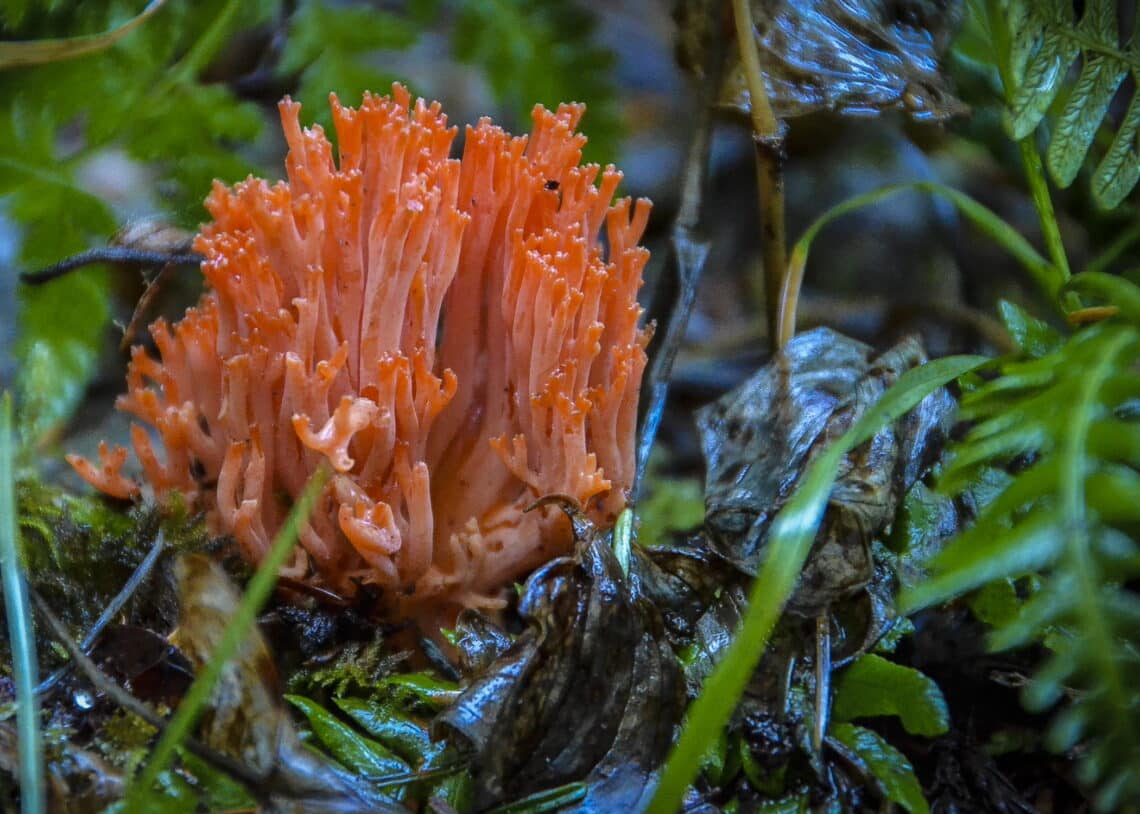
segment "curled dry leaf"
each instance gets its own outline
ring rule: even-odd
[[[824,328],[798,335],[778,356],[737,389],[697,413],[706,462],[706,530],[712,550],[743,572],[755,576],[762,559],[771,522],[793,493],[806,467],[831,442],[840,437],[907,370],[927,360],[917,339],[907,339],[875,358],[872,348]],[[929,467],[946,434],[954,407],[952,396],[940,388],[894,424],[889,425],[844,457],[825,517],[788,609],[811,616],[841,599],[861,592],[875,576],[871,545],[895,517],[902,497]]]
[[[592,812],[635,811],[644,806],[656,768],[664,759],[683,709],[683,688],[679,668],[666,638],[659,613],[625,576],[611,548],[609,536],[591,530],[576,543],[574,555],[552,561],[529,577],[518,610],[528,627],[510,647],[467,687],[456,703],[437,722],[469,740],[476,754],[473,764],[479,795],[476,807],[584,778],[589,791],[574,810]],[[487,632],[485,644],[477,641],[471,655],[476,663],[501,645],[500,636]],[[470,646],[480,628],[468,623],[459,644]]]

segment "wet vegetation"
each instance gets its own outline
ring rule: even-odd
[[[6,636],[0,637],[0,808],[13,811],[750,812],[1140,812],[1140,235],[1135,188],[1140,180],[1140,60],[1135,3],[1109,0],[874,0],[684,0],[671,8],[525,0],[385,3],[320,0],[93,2],[0,0],[0,571]],[[207,506],[179,497],[118,499],[91,493],[62,461],[129,434],[113,409],[132,341],[155,351],[144,327],[160,314],[176,319],[203,291],[192,240],[211,181],[279,174],[283,147],[272,123],[276,100],[289,93],[320,121],[330,90],[350,103],[397,80],[445,103],[460,126],[487,113],[520,131],[533,103],[586,102],[586,159],[625,166],[631,192],[655,197],[643,300],[654,326],[637,419],[636,472],[616,523],[563,494],[534,494],[532,534],[570,529],[571,550],[529,571],[493,605],[401,619],[390,590],[364,582],[351,594],[282,570],[335,473],[322,464],[284,508],[288,515],[257,565],[243,559],[230,535],[211,535]]]

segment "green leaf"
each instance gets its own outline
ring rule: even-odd
[[[52,38],[30,41],[14,41],[0,42],[0,70],[77,58],[103,50],[110,47],[129,34],[160,8],[166,0],[153,0],[136,16],[108,31],[99,34],[66,38]]]
[[[886,543],[891,550],[910,560],[924,555],[928,550],[931,541],[940,540],[944,535],[948,523],[956,523],[956,511],[947,499],[926,486],[922,481],[918,481],[907,493],[893,523]],[[909,578],[909,569],[901,569],[905,572],[899,575],[904,581]]]
[[[32,4],[32,0],[3,0],[0,4],[0,23],[2,23],[2,27],[10,30],[15,29],[19,26],[30,9]]]
[[[969,599],[970,608],[977,619],[993,627],[1004,626],[1014,621],[1020,613],[1023,603],[1019,597],[1013,580],[1009,578],[1001,578],[986,584]]]
[[[411,768],[382,744],[363,735],[309,698],[286,694],[285,698],[305,715],[314,734],[331,755],[357,774],[372,780],[380,780],[408,772]]]
[[[1058,186],[1068,187],[1075,179],[1092,144],[1115,93],[1128,73],[1128,66],[1113,56],[1102,53],[1090,53],[1086,59],[1079,77],[1070,92],[1067,102],[1055,121],[1047,154],[1047,164]],[[1115,44],[1118,39],[1115,4],[1106,2],[1090,3],[1077,31],[1096,41]]]
[[[417,28],[405,19],[361,3],[328,5],[320,0],[303,0],[291,17],[288,38],[282,51],[279,69],[287,74],[302,70],[329,51],[353,57],[377,49],[403,49],[414,42],[418,33]],[[340,90],[331,86],[325,92]]]
[[[15,346],[17,369],[15,389],[18,400],[17,422],[23,445],[33,448],[77,407],[94,370],[109,318],[106,270],[93,267],[41,286],[19,286],[18,335]],[[54,183],[33,172],[24,174],[9,165],[12,194],[7,197],[8,211],[17,222],[24,223],[21,264],[30,270],[54,262],[70,253],[86,249],[85,233],[96,228],[109,236],[115,225],[107,208],[97,200],[62,183]],[[6,191],[5,178],[0,174],[0,195]]]
[[[958,356],[940,359],[904,373],[876,404],[860,417],[852,427],[816,458],[802,478],[796,492],[774,520],[769,533],[767,555],[749,593],[748,608],[728,650],[705,683],[696,701],[689,708],[681,734],[665,765],[659,785],[647,811],[651,814],[672,814],[679,808],[685,792],[699,771],[701,760],[721,733],[766,646],[769,635],[796,582],[822,519],[843,455],[874,435],[879,428],[905,414],[934,390],[988,361],[985,357]]]
[[[184,770],[190,772],[198,782],[200,796],[205,800],[199,800],[193,810],[204,804],[210,811],[231,811],[254,808],[256,804],[246,789],[228,775],[210,765],[181,748],[178,756]]]
[[[1134,644],[1140,637],[1140,603],[1126,586],[1140,577],[1140,549],[1134,536],[1140,525],[1140,428],[1136,406],[1140,397],[1140,329],[1126,320],[1111,320],[1081,330],[1037,360],[1000,364],[997,377],[964,395],[961,413],[979,423],[954,449],[946,476],[1006,466],[1019,445],[1003,442],[1008,436],[1038,439],[1027,445],[1005,488],[984,507],[975,525],[950,542],[931,564],[934,576],[899,597],[903,607],[913,609],[984,586],[994,601],[996,628],[988,639],[993,649],[1041,643],[1053,651],[1026,687],[1022,703],[1040,712],[1067,697],[1068,711],[1056,718],[1048,742],[1056,746],[1082,740],[1077,769],[1098,799],[1140,801],[1140,776],[1134,770],[1140,751],[1140,710],[1135,703],[1136,667]],[[1097,272],[1082,274],[1073,288],[1123,305],[1122,316],[1131,321],[1136,291],[1130,284]],[[1014,614],[1011,579],[1030,574],[1037,591]]]
[[[947,200],[982,232],[1016,259],[1045,292],[1051,295],[1063,282],[1063,277],[1021,234],[990,209],[964,193],[939,183],[923,181],[888,186],[849,198],[832,207],[811,223],[794,245],[789,256],[787,289],[793,292],[792,297],[797,298],[812,244],[819,233],[826,225],[844,215],[870,205],[901,192],[915,190],[937,195]]]
[[[379,686],[392,692],[394,697],[437,711],[447,708],[458,698],[461,691],[457,683],[437,678],[422,672],[389,676],[382,679]]]
[[[1092,188],[1093,197],[1102,208],[1111,209],[1118,207],[1140,180],[1140,156],[1136,150],[1137,137],[1140,132],[1140,95],[1135,93],[1105,155],[1093,173]]]
[[[912,814],[929,814],[929,806],[923,795],[921,787],[907,758],[873,731],[847,723],[842,723],[831,727],[831,736],[852,750],[866,765],[871,774],[879,781],[888,800],[897,804]]]
[[[432,792],[431,798],[450,806],[455,811],[460,812],[473,810],[475,793],[474,783],[469,772],[463,771],[448,776],[439,782]]]
[[[941,602],[979,587],[993,580],[1010,576],[1020,576],[1052,565],[1063,550],[1065,537],[1058,512],[1038,512],[1029,521],[1021,523],[1006,533],[994,536],[972,527],[953,540],[930,564],[934,573],[932,577],[900,595],[898,602],[901,610],[906,613]]]
[[[997,628],[989,635],[987,644],[990,650],[995,652],[1025,645],[1043,639],[1053,622],[1071,612],[1074,603],[1073,592],[1077,589],[1072,580],[1066,576],[1054,577],[1048,580],[1039,592],[1022,605],[1019,613],[1003,627]]]
[[[93,160],[114,152],[161,163],[167,175],[152,186],[187,227],[201,219],[200,202],[215,176],[235,180],[252,169],[239,155],[238,145],[252,139],[261,128],[262,114],[252,105],[238,102],[226,84],[200,82],[199,74],[239,28],[267,18],[270,1],[204,0],[192,4],[170,3],[108,47],[75,59],[0,73],[0,189],[5,215],[18,225],[20,269],[32,270],[106,242],[119,226],[109,205],[81,187],[82,170]],[[104,270],[90,268],[44,286],[19,288],[19,331],[15,346],[19,428],[26,446],[39,443],[77,407],[107,336],[109,279]],[[138,15],[144,4],[139,2],[84,3],[36,9],[35,15],[14,15],[27,24],[19,33],[20,38],[44,40],[102,35]]]
[[[1131,467],[1111,465],[1104,465],[1097,471],[1089,475],[1086,481],[1087,497],[1087,505],[1095,513],[1099,521],[1113,526],[1120,525],[1126,526],[1136,518],[1136,508],[1140,503],[1140,473]]]
[[[1071,36],[1065,36],[1065,14],[1071,15],[1067,0],[1038,0],[1035,13],[1030,10],[1011,20],[1010,29],[1013,35],[1011,58],[1017,83],[1011,90],[1007,124],[1012,139],[1019,140],[1024,138],[1036,128],[1060,88],[1069,67],[1078,56],[1080,49]],[[1017,12],[1022,10],[1021,4],[1013,4]]]
[[[728,783],[740,768],[739,761],[732,759],[738,757],[740,753],[738,747],[742,745],[737,742],[730,745],[730,739],[726,731],[714,742],[702,760],[701,771],[712,787],[721,787]]]
[[[644,490],[649,495],[637,503],[636,512],[639,524],[637,537],[640,544],[647,546],[663,545],[668,544],[671,533],[689,531],[697,527],[703,520],[705,509],[701,484],[697,478],[666,478],[652,475],[652,469]]]
[[[333,700],[338,707],[356,722],[359,726],[402,759],[417,767],[428,758],[442,750],[443,744],[434,744],[426,728],[398,710],[392,703],[382,704],[375,701],[355,698],[338,698]]]
[[[18,370],[16,387],[20,400],[19,422],[22,441],[33,448],[74,411],[83,397],[87,383],[95,369],[102,332],[108,319],[109,311],[105,289],[101,284],[103,275],[96,271],[78,274],[33,290],[22,292],[24,307],[21,314],[21,336],[17,348]]]
[[[1074,3],[1064,0],[990,0],[988,17],[992,55],[1001,73],[1007,104],[1005,120],[1009,133],[1033,159],[1026,164],[1034,184],[1039,171],[1028,164],[1040,164],[1030,138],[1044,118],[1051,118],[1051,137],[1047,152],[1047,165],[1056,182],[1064,188],[1073,182],[1090,153],[1097,151],[1098,133],[1114,128],[1107,114],[1125,76],[1140,77],[1140,48],[1132,31],[1122,41],[1117,26],[1118,4],[1112,0],[1087,0],[1078,21],[1074,17]],[[1119,205],[1140,180],[1140,154],[1137,149],[1137,134],[1140,129],[1140,97],[1132,87],[1128,110],[1116,125],[1112,142],[1092,172],[1091,189],[1094,200],[1108,210]],[[1073,67],[1079,60],[1082,68],[1076,80],[1063,92]],[[1062,106],[1052,104],[1059,93],[1065,97]],[[1054,246],[1049,252],[1060,263]],[[1048,219],[1053,219],[1050,205]]]
[[[1032,358],[1039,358],[1056,349],[1062,342],[1061,336],[1051,326],[1031,315],[1019,306],[1006,300],[1001,300],[998,304],[999,315],[1007,330],[1022,353]]]
[[[585,783],[575,782],[552,789],[535,793],[514,802],[491,809],[487,814],[545,814],[562,810],[571,805],[584,799],[588,790]]]
[[[1113,305],[1120,309],[1121,316],[1140,326],[1140,287],[1119,276],[1102,272],[1084,272],[1074,276],[1064,288],[1069,291],[1086,296],[1093,296],[1101,299],[1108,304]]]
[[[866,654],[841,672],[836,683],[832,715],[836,721],[851,721],[859,718],[881,716],[897,716],[908,733],[930,737],[946,733],[949,726],[949,714],[945,699],[938,685],[930,678],[917,670],[897,664],[874,654]]]
[[[202,802],[193,784],[180,773],[167,769],[160,774],[156,782],[162,793],[153,802],[153,807],[148,810],[148,814],[193,814],[200,810]],[[110,808],[114,814],[118,814],[126,808],[121,804]]]

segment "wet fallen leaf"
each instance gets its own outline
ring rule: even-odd
[[[964,106],[955,99],[939,67],[939,57],[961,21],[962,2],[953,0],[870,0],[854,3],[843,0],[751,0],[755,37],[770,102],[776,117],[785,118],[823,111],[852,115],[868,115],[899,108],[919,120],[940,120],[965,111]],[[752,104],[738,55],[732,55],[722,93],[721,104],[747,114]]]
[[[518,611],[528,627],[508,650],[477,677],[436,723],[462,734],[474,750],[472,769],[478,786],[477,808],[505,799],[509,800],[577,780],[584,780],[588,791],[572,810],[587,812],[639,811],[656,770],[667,752],[683,707],[683,686],[677,662],[666,639],[659,613],[623,574],[607,536],[592,531],[578,541],[574,555],[549,562],[527,580]]]
[[[941,120],[965,111],[965,106],[954,97],[938,63],[961,21],[963,4],[957,0],[750,0],[754,37],[769,102],[778,119],[825,111],[849,115],[872,115],[890,109],[901,109],[918,120]],[[708,0],[681,0],[674,11],[678,22],[678,57],[683,66],[700,75],[711,61],[706,58],[711,49],[728,49],[719,103],[748,116],[751,100],[733,30],[729,4]]]
[[[925,354],[916,339],[907,339],[878,356],[866,345],[824,328],[798,335],[781,354],[734,391],[696,413],[706,462],[706,531],[713,551],[748,575],[755,575],[763,558],[771,522],[792,495],[808,465],[867,411],[902,373],[925,362]],[[946,434],[955,401],[941,388],[898,421],[887,426],[843,457],[823,523],[788,608],[810,616],[865,588],[875,576],[871,545],[896,515],[901,499],[930,465]]]

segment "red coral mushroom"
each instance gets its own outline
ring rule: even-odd
[[[636,298],[648,252],[638,245],[650,211],[647,201],[611,203],[621,173],[580,163],[584,137],[574,132],[584,107],[536,108],[530,137],[513,137],[485,120],[467,130],[462,161],[448,157],[455,134],[437,104],[425,104],[397,85],[391,98],[366,95],[359,110],[331,100],[339,157],[319,126],[301,129],[298,105],[286,99],[279,107],[289,149],[286,181],[272,186],[252,177],[230,189],[217,183],[205,203],[214,218],[195,240],[209,286],[200,303],[172,327],[159,320],[151,329],[162,360],[135,347],[120,408],[137,417],[131,440],[146,480],[159,500],[177,490],[206,509],[215,532],[231,534],[249,560],[258,562],[305,482],[322,460],[336,472],[306,528],[288,574],[349,592],[362,582],[384,587],[396,613],[494,603],[504,585],[571,546],[569,527],[554,509],[523,513],[536,498],[559,492],[580,500],[598,523],[610,523],[624,504],[632,475],[636,404],[648,337]],[[122,474],[127,451],[100,449],[101,466],[71,457],[74,466],[92,485],[118,498],[136,494],[140,486]]]

